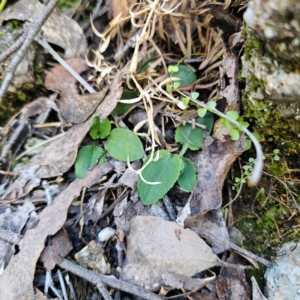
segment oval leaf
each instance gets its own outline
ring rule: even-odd
[[[81,179],[85,177],[86,173],[87,170],[93,166],[104,152],[103,148],[90,145],[81,148],[78,153],[77,156],[75,163],[75,173],[77,178]],[[98,163],[102,163],[106,161],[106,158],[102,158],[100,162]]]
[[[183,165],[182,159],[178,156],[171,153],[165,150],[159,150],[159,158],[156,162],[152,161],[142,172],[143,178],[149,182],[162,182],[159,184],[154,185],[145,183],[139,176],[137,186],[138,193],[141,200],[144,205],[149,205],[155,203],[165,195],[173,186],[178,179]],[[148,161],[149,157],[148,156],[144,164]]]
[[[107,118],[100,122],[100,118],[97,116],[95,117],[94,117],[92,121],[92,125],[90,130],[89,133],[92,138],[92,139],[96,140],[97,139],[102,139],[106,138],[109,134],[111,130],[111,125],[109,119]]]
[[[172,66],[174,65],[169,66],[168,70],[173,70],[173,68],[176,70],[175,68],[178,67],[178,71],[174,72],[169,72],[169,75],[173,76],[171,77],[176,77],[180,78],[180,86],[184,86],[192,84],[196,81],[197,77],[195,73],[192,70],[192,69],[184,65],[180,64],[178,66],[176,65]]]
[[[187,123],[186,125],[181,125],[176,129],[175,134],[175,140],[183,145],[187,144],[187,146],[189,149],[194,151],[200,149],[202,146],[203,138],[205,130],[199,127],[197,127],[193,128],[192,125]],[[196,123],[204,125],[207,127],[206,131],[211,132],[214,122],[214,117],[212,113],[208,111],[207,111],[205,116],[203,118],[199,117],[196,119]]]
[[[113,129],[105,144],[105,148],[112,157],[118,160],[127,161],[128,157],[130,162],[143,158],[144,151],[143,146],[138,136],[133,132],[127,129],[121,128],[117,128]]]
[[[178,180],[178,182],[181,188],[187,191],[192,192],[194,188],[196,181],[196,170],[193,163],[189,159],[185,158],[182,158],[183,162],[183,170]]]

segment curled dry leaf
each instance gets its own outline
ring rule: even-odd
[[[76,84],[76,79],[62,66],[58,65],[51,70],[47,75],[45,83],[46,87],[51,90],[59,92],[61,96],[61,99],[58,103],[61,115],[67,122],[76,123],[81,123],[85,121],[95,110],[103,99],[107,91],[107,86],[103,87],[100,92],[92,94],[79,95],[78,90]],[[88,67],[83,59],[77,58],[66,61],[78,74],[88,69]]]
[[[34,229],[27,231],[23,238],[19,242],[20,251],[17,255],[13,256],[8,266],[4,271],[0,278],[0,299],[12,300],[19,299],[33,299],[33,290],[32,283],[37,261],[45,245],[46,238],[50,235],[56,234],[62,227],[67,217],[68,209],[73,200],[78,197],[83,187],[89,187],[95,184],[105,175],[112,170],[113,166],[109,163],[105,163],[95,167],[89,171],[84,179],[74,181],[58,196],[54,200],[51,205],[47,206],[39,215],[40,220],[38,224]]]
[[[43,36],[49,42],[57,45],[64,49],[65,49],[65,59],[77,56],[85,56],[87,49],[87,44],[81,27],[72,19],[66,15],[61,13],[57,10],[54,10],[41,29]],[[9,7],[2,12],[0,18],[0,26],[4,21],[13,20],[11,19],[32,22],[39,15],[43,14],[45,6],[38,1],[22,0]]]
[[[47,246],[43,251],[41,255],[40,259],[43,263],[45,268],[49,271],[50,271],[54,268],[56,264],[60,264],[65,256],[73,249],[72,244],[68,236],[64,231],[65,230],[61,230],[52,238],[51,242],[51,245]]]
[[[222,264],[219,258],[214,254],[209,246],[195,233],[189,229],[185,229],[174,222],[169,222],[159,217],[147,216],[137,216],[132,219],[130,223],[130,234],[127,238],[127,254],[125,264],[121,273],[121,278],[129,282],[151,290],[158,290],[163,283],[162,274],[167,272],[190,276],[214,266]]]

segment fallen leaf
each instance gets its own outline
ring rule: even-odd
[[[67,217],[68,209],[74,198],[78,197],[83,187],[89,187],[95,184],[106,174],[112,170],[112,166],[110,163],[106,163],[99,166],[95,166],[92,170],[88,171],[86,177],[83,179],[74,181],[58,196],[53,200],[52,204],[48,206],[40,213],[39,218],[40,220],[37,226],[33,230],[28,230],[24,236],[20,241],[19,246],[20,249],[19,253],[13,256],[8,266],[4,271],[0,278],[0,299],[13,300],[17,299],[24,300],[33,299],[34,295],[32,284],[37,261],[45,245],[46,238],[50,235],[54,235],[57,231],[61,229]]]
[[[29,218],[31,213],[34,212],[35,208],[31,202],[27,201],[21,206],[14,207],[9,205],[0,207],[0,225],[1,231],[7,232],[5,233],[10,236],[12,241],[16,241],[19,240],[21,232]],[[5,265],[2,267],[6,268],[11,258],[15,252],[15,245],[7,241],[0,239],[0,261]]]
[[[209,246],[195,233],[189,229],[184,229],[176,223],[166,221],[159,217],[147,216],[137,216],[132,219],[130,223],[130,234],[127,238],[127,256],[121,274],[121,279],[150,290],[158,290],[163,283],[162,274],[167,272],[190,276],[214,266],[222,264],[220,259],[214,254]]]
[[[246,280],[244,270],[240,269],[229,268],[223,267],[221,270],[220,274],[216,280],[217,293],[220,300],[251,300],[251,290],[249,285]],[[227,260],[228,263],[235,264],[240,264],[239,256],[232,252],[230,256]]]
[[[78,90],[76,84],[77,80],[61,65],[56,65],[51,71],[47,73],[45,84],[48,89],[59,92],[61,97],[60,101],[58,101],[58,104],[61,115],[67,122],[75,123],[76,124],[84,122],[95,110],[103,99],[107,91],[108,87],[107,85],[103,87],[100,92],[91,94],[79,95]],[[66,61],[67,63],[79,74],[88,69],[88,67],[84,60],[79,58],[74,58]]]
[[[194,218],[187,218],[184,224],[185,228],[189,228],[195,232],[209,244],[212,248],[213,252],[217,254],[229,249],[230,247],[230,240],[222,212],[219,208],[218,210],[214,210],[210,211],[203,215],[203,214],[196,215]]]
[[[111,86],[111,90],[110,92],[99,106],[96,111],[88,120],[81,124],[74,125],[71,129],[67,131],[65,135],[53,141],[46,146],[42,152],[32,158],[28,163],[25,168],[28,168],[33,165],[39,165],[40,167],[36,174],[36,178],[48,178],[58,176],[68,171],[75,161],[77,155],[78,147],[86,135],[90,128],[94,116],[99,116],[101,120],[105,119],[115,107],[122,94],[121,83],[117,75]]]
[[[55,9],[42,27],[41,32],[44,38],[50,43],[56,44],[65,50],[65,59],[77,56],[84,56],[87,51],[87,45],[85,37],[81,28],[73,19]],[[4,21],[13,20],[11,19],[24,21],[33,22],[37,16],[43,14],[45,6],[38,1],[23,0],[15,3],[14,5],[10,6],[3,11],[0,16],[0,26]]]
[[[203,143],[203,149],[199,156],[195,166],[198,171],[197,174],[197,179],[192,200],[190,204],[190,216],[194,216],[198,214],[203,214],[210,210],[214,210],[220,208],[222,201],[222,190],[223,184],[232,163],[245,149],[245,137],[243,136],[237,141],[233,141],[228,138],[225,142],[216,140],[206,134]]]
[[[202,279],[203,278],[193,278],[188,276],[176,274],[177,273],[171,273],[167,272],[162,274],[162,278],[165,286],[166,285],[175,288],[180,289],[184,289],[190,291],[196,291],[205,286],[207,282],[208,282],[215,279],[215,277]]]
[[[60,264],[65,256],[73,249],[72,244],[68,236],[64,231],[65,230],[60,230],[52,239],[51,241],[51,245],[46,246],[41,255],[40,259],[43,263],[45,268],[49,271],[53,270],[56,264]]]

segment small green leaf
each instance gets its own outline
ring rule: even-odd
[[[281,158],[277,155],[275,155],[274,158],[275,161],[279,161],[280,159]]]
[[[275,154],[279,154],[280,150],[278,149],[274,149],[273,152]]]
[[[178,72],[178,70],[179,70],[177,65],[169,65],[168,68],[168,73]]]
[[[221,123],[224,128],[228,128],[229,126],[229,121],[227,119],[223,118],[221,118]]]
[[[131,107],[135,105],[133,102],[133,104],[129,104],[123,103],[118,102],[116,108],[112,112],[118,115],[122,115],[128,111]],[[138,89],[134,89],[136,90],[124,90],[121,97],[121,100],[128,100],[136,98],[140,95]]]
[[[234,120],[237,120],[239,118],[239,114],[235,111],[234,111],[230,110],[232,111],[227,111],[226,114],[228,117]]]
[[[182,158],[183,162],[183,170],[179,177],[178,182],[181,188],[187,191],[192,192],[194,188],[196,181],[196,170],[193,163],[188,159],[186,158]]]
[[[176,89],[180,86],[180,82],[178,81],[176,82],[174,82],[173,85],[174,89]]]
[[[213,110],[215,108],[217,104],[215,101],[209,101],[211,102],[207,102],[209,103],[207,104],[209,108]]]
[[[185,97],[183,99],[182,97],[182,102],[186,107],[188,104],[190,99],[186,97]]]
[[[172,84],[168,84],[167,87],[167,91],[169,94],[172,90],[173,86]]]
[[[180,86],[184,86],[192,84],[196,81],[197,77],[195,73],[188,67],[185,65],[179,64],[181,65],[170,65],[168,68],[168,73],[174,77],[180,78]]]
[[[198,110],[198,114],[200,117],[204,117],[207,111],[207,109],[205,108],[199,108]]]
[[[235,129],[231,129],[229,133],[229,134],[234,141],[238,140],[240,136],[240,134],[239,130]]]
[[[259,134],[255,133],[253,133],[253,134],[258,141],[260,141],[261,138]]]
[[[109,134],[111,130],[111,125],[109,119],[107,118],[100,122],[100,118],[97,116],[95,117],[94,117],[92,121],[92,125],[89,132],[90,136],[95,140],[98,139],[102,139],[106,138]]]
[[[178,156],[171,153],[165,150],[159,150],[159,160],[150,162],[147,166],[142,172],[143,178],[149,182],[162,182],[159,184],[153,185],[145,183],[139,176],[137,186],[138,193],[141,200],[144,205],[149,205],[155,203],[165,195],[173,186],[178,179],[182,169],[183,165],[182,159]],[[147,162],[150,156],[148,156],[144,164]],[[156,155],[154,153],[154,158]]]
[[[247,150],[251,149],[252,145],[252,141],[249,139],[247,139],[245,140],[246,146],[245,150]]]
[[[199,97],[199,93],[197,92],[193,92],[191,93],[191,97],[194,101],[195,100]]]
[[[194,151],[200,149],[202,146],[203,138],[205,130],[199,127],[197,127],[193,128],[192,125],[187,123],[188,124],[178,126],[176,129],[175,134],[175,140],[183,145],[187,145],[189,149]],[[211,131],[213,127],[214,120],[214,116],[211,112],[207,112],[205,116],[203,118],[199,117],[195,120],[199,124],[205,125],[207,127],[206,131],[211,132]]]
[[[239,121],[239,124],[244,127],[247,128],[249,125],[249,123],[245,121]]]
[[[87,170],[93,166],[104,152],[103,148],[90,145],[81,148],[78,153],[77,156],[75,163],[75,173],[77,178],[81,179],[85,177],[86,173]],[[104,157],[104,161],[101,159],[103,163],[106,159]]]
[[[127,161],[128,157],[130,162],[143,158],[144,151],[143,146],[138,136],[133,132],[127,129],[120,128],[113,129],[104,146],[108,153],[114,158],[123,161]]]

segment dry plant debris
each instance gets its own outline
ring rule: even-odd
[[[235,6],[243,6],[240,1],[220,3],[189,1],[138,1],[114,0],[99,6],[85,26],[91,40],[89,50],[82,29],[75,20],[55,10],[41,29],[40,36],[64,49],[64,57],[77,75],[82,74],[84,85],[78,85],[77,80],[60,64],[46,71],[45,87],[60,94],[41,98],[23,108],[19,114],[12,117],[3,130],[1,161],[3,169],[3,186],[0,191],[6,211],[3,215],[15,216],[15,210],[23,210],[32,200],[38,213],[39,223],[33,228],[28,225],[33,209],[21,216],[16,229],[10,231],[0,219],[1,231],[13,236],[13,243],[18,244],[19,252],[14,255],[14,246],[7,241],[3,243],[8,250],[3,259],[5,268],[0,278],[0,299],[34,299],[33,283],[39,258],[49,273],[57,265],[95,284],[105,299],[110,299],[113,291],[119,298],[122,291],[150,299],[158,299],[162,296],[183,295],[197,299],[210,292],[212,299],[229,299],[226,295],[235,294],[237,299],[250,299],[250,288],[245,279],[243,263],[237,253],[221,259],[216,255],[234,249],[248,259],[257,260],[268,266],[270,262],[254,256],[235,245],[230,239],[221,208],[223,202],[222,187],[233,161],[246,149],[246,139],[239,127],[235,127],[237,118],[230,123],[237,132],[234,141],[229,136],[231,128],[224,128],[220,119],[215,122],[212,137],[207,131],[198,146],[191,138],[183,135],[189,145],[188,160],[180,150],[184,147],[174,137],[179,126],[187,126],[191,132],[197,126],[210,127],[194,119],[201,116],[199,109],[209,110],[219,116],[233,111],[238,116],[240,105],[240,93],[238,80],[239,56],[243,41],[240,34],[242,20],[232,14]],[[160,183],[144,179],[148,165],[157,161],[162,152],[180,162],[176,166],[178,175],[169,186],[173,186],[184,169],[194,164],[195,183],[189,191],[173,187],[178,198],[167,195],[159,197],[163,200],[147,206],[140,201],[140,182],[158,190]],[[108,139],[90,139],[89,132],[95,116],[103,121],[107,118],[111,125],[139,138],[144,148],[143,159],[130,163],[116,157],[106,148]],[[98,165],[99,157],[83,179],[76,179],[73,168],[79,148],[85,145],[102,146],[107,150],[105,163]],[[30,0],[26,0],[7,7],[0,17],[0,22],[15,19],[30,22],[46,8],[38,0],[35,6]],[[16,157],[20,161],[24,143],[32,136],[44,139],[42,152],[27,158],[20,171],[11,168]],[[115,227],[117,233],[102,245],[95,239],[102,228]],[[51,184],[60,184],[57,194],[50,193]],[[167,176],[165,167],[153,177],[162,178]],[[71,260],[75,257],[81,266],[62,258],[68,255]],[[101,275],[97,273],[112,274],[122,279]],[[147,196],[154,198],[154,192],[150,188]],[[217,275],[206,270],[211,268],[218,271]],[[58,296],[64,291],[57,284]],[[191,278],[201,273],[203,278]],[[78,9],[76,19],[82,17]],[[101,297],[94,290],[93,297]],[[16,201],[24,206],[13,206]],[[99,288],[100,281],[107,286]]]

